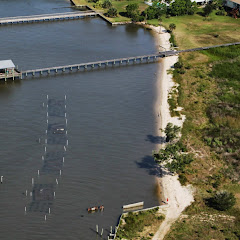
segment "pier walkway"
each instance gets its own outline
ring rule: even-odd
[[[240,45],[240,42],[234,42],[236,43],[231,43],[219,45],[204,47],[189,49],[176,51],[174,50],[164,51],[153,54],[132,57],[112,59],[93,62],[84,63],[69,65],[53,67],[44,68],[29,70],[20,71],[15,68],[16,73],[15,77],[19,77],[21,79],[25,78],[30,75],[31,76],[39,76],[53,74],[69,72],[76,71],[86,71],[88,70],[105,68],[109,66],[111,67],[118,66],[127,66],[144,63],[148,63],[155,62],[162,58],[177,55],[184,52],[191,52],[196,51],[207,50],[212,48],[223,47],[234,45]],[[0,74],[0,80],[2,79],[6,80],[11,78],[11,76],[6,77],[5,75],[1,76]]]
[[[57,13],[38,15],[26,16],[10,17],[4,18],[0,18],[0,25],[14,24],[29,23],[39,22],[50,21],[70,20],[83,18],[88,17],[94,17],[98,15],[99,14],[92,10],[90,10],[88,11],[69,12],[61,13]]]
[[[93,69],[96,67],[100,68],[103,67],[119,65],[125,65],[137,63],[146,63],[155,61],[162,57],[175,55],[176,53],[173,51],[169,51],[167,52],[163,52],[156,54],[132,57],[125,58],[121,58],[109,60],[105,60],[101,61],[84,63],[71,65],[62,66],[46,68],[32,70],[22,71],[21,78],[26,77],[29,75],[35,76],[36,74],[40,75],[54,73],[69,71],[70,72],[74,70],[88,70]]]
[[[36,74],[41,76],[41,75],[45,74],[56,73],[55,74],[59,72],[64,73],[65,71],[72,72],[73,70],[77,71],[82,70],[91,70],[91,69],[104,67],[111,66],[131,65],[143,63],[147,63],[154,62],[162,58],[176,55],[183,52],[191,52],[196,51],[207,50],[212,48],[223,47],[234,45],[240,45],[240,42],[234,42],[236,43],[231,43],[219,45],[205,47],[189,49],[185,50],[175,51],[174,50],[159,52],[159,53],[141,56],[130,57],[126,58],[121,58],[108,60],[104,60],[95,62],[91,62],[78,64],[68,65],[55,67],[43,68],[39,69],[22,71],[21,74],[20,78],[26,77],[29,75],[35,76]]]

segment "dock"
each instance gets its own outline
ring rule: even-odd
[[[25,78],[29,76],[41,76],[60,73],[70,73],[74,71],[79,72],[97,69],[102,69],[107,67],[128,66],[134,66],[137,64],[145,64],[157,62],[160,59],[165,57],[174,56],[184,52],[190,52],[206,50],[213,48],[229,46],[236,45],[240,45],[240,42],[234,42],[236,43],[231,43],[219,45],[205,47],[189,49],[176,51],[174,50],[164,51],[153,54],[132,57],[112,59],[93,62],[84,63],[69,65],[52,67],[29,70],[19,71],[15,69],[16,76],[14,73],[15,78],[17,77],[21,79]],[[5,76],[0,77],[0,79],[4,79],[7,80]],[[7,78],[10,78],[8,74]]]
[[[143,202],[132,203],[134,204],[123,205],[123,210],[125,211],[131,209],[143,208],[144,202],[142,201]]]
[[[26,16],[10,17],[4,18],[0,18],[0,25],[17,24],[29,23],[44,22],[55,21],[68,20],[72,20],[79,19],[87,17],[94,17],[98,15],[99,14],[92,10],[90,10],[86,11],[71,12],[59,13],[46,14],[38,15]]]
[[[167,53],[160,53],[148,55],[132,57],[107,60],[77,64],[54,67],[46,68],[31,70],[22,71],[21,74],[21,78],[26,77],[30,75],[33,76],[37,75],[42,76],[43,74],[47,75],[53,73],[55,74],[58,73],[72,72],[73,70],[77,71],[82,70],[91,70],[95,68],[108,67],[127,65],[134,64],[147,63],[154,62],[167,55],[168,56],[175,55],[175,51],[170,51]]]

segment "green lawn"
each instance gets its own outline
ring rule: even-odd
[[[215,44],[219,44],[239,41],[240,37],[240,19],[235,19],[228,16],[217,16],[215,11],[207,18],[203,17],[198,14],[181,16],[166,18],[164,17],[162,20],[162,25],[167,28],[171,22],[176,25],[176,29],[174,30],[174,34],[179,47],[182,49],[211,45]],[[157,19],[149,20],[148,21],[149,24],[158,25],[159,23]]]
[[[115,18],[107,18],[112,22],[126,22],[131,21],[131,19],[127,17],[123,16],[126,11],[126,6],[132,3],[136,3],[139,5],[139,9],[141,13],[143,11],[149,6],[145,4],[143,0],[135,0],[127,1],[129,0],[120,1],[112,0],[112,4],[114,8],[116,8],[118,12],[118,16]],[[109,10],[108,9],[104,9],[99,7],[94,3],[93,2],[89,2],[86,0],[74,0],[75,4],[78,5],[87,5],[99,11],[99,10],[105,13]]]

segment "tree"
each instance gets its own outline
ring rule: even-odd
[[[130,4],[126,6],[127,16],[131,18],[134,17],[136,17],[136,15],[139,15],[139,9],[138,9],[139,7],[137,3],[133,3],[131,4]]]
[[[115,8],[110,8],[106,14],[108,17],[117,17],[117,13],[118,15],[117,10],[116,8]]]
[[[236,199],[233,193],[224,190],[216,192],[214,196],[208,199],[207,198],[207,202],[209,206],[221,211],[224,211],[229,209],[235,205],[236,201]]]
[[[112,2],[109,0],[104,0],[104,1],[102,5],[103,8],[111,8],[112,6]]]
[[[175,29],[176,29],[176,25],[173,23],[172,22],[169,26],[169,28],[171,32]]]
[[[187,15],[185,14],[192,15],[196,11],[197,7],[197,6],[196,2],[191,2],[191,0],[174,0],[176,1],[172,2],[169,8],[169,14],[173,16],[174,16]]]
[[[175,140],[177,136],[180,131],[180,127],[177,126],[172,124],[173,123],[168,123],[165,129],[164,128],[164,132],[166,135],[166,141],[169,142],[174,140],[174,138]]]
[[[186,165],[190,164],[193,160],[193,155],[191,154],[186,153],[187,149],[180,141],[174,144],[168,144],[165,149],[160,149],[158,153],[154,152],[153,154],[154,160],[158,163],[163,165],[168,168],[171,172],[175,172],[179,171],[183,172],[186,166]]]
[[[212,5],[208,3],[203,9],[203,12],[205,17],[209,16],[209,15],[213,10],[213,9]]]

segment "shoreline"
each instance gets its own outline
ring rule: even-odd
[[[193,193],[193,189],[191,185],[183,186],[179,182],[177,174],[173,175],[167,169],[159,167],[161,168],[161,177],[156,177],[157,180],[161,189],[161,195],[162,201],[166,202],[168,207],[159,210],[166,215],[166,217],[153,237],[152,240],[162,240],[169,231],[171,226],[179,217],[184,209],[191,204],[194,200]],[[181,115],[181,117],[171,117],[170,110],[168,102],[168,95],[172,88],[176,85],[173,79],[172,74],[168,74],[168,70],[172,69],[174,64],[178,61],[178,56],[170,56],[172,57],[163,58],[158,64],[157,76],[156,85],[156,97],[154,107],[154,111],[156,118],[156,128],[155,132],[157,137],[162,137],[161,142],[157,146],[156,152],[165,146],[165,134],[160,130],[165,128],[168,122],[170,122],[182,128],[185,116]],[[145,25],[154,31],[155,42],[158,49],[162,51],[166,50],[170,50],[171,45],[170,41],[169,43],[170,35],[163,27],[156,27],[149,25]]]

